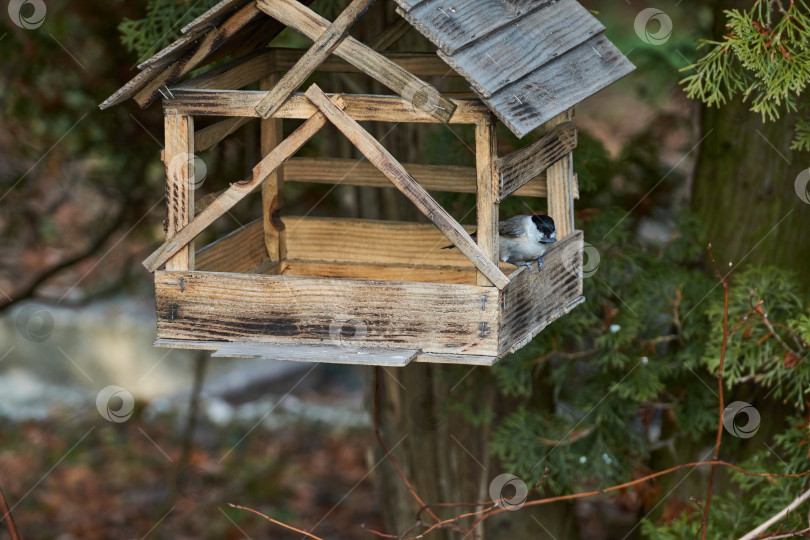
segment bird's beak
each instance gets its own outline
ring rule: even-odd
[[[541,243],[551,244],[552,243],[556,243],[556,238],[545,238],[540,240]]]

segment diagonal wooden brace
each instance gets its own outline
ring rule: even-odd
[[[334,53],[399,95],[414,107],[424,111],[442,122],[448,122],[455,112],[456,106],[452,101],[444,97],[432,86],[418,78],[381,54],[349,36],[335,49]],[[313,40],[318,39],[329,26],[329,21],[320,16],[304,5],[295,0],[257,0],[256,6],[262,11],[280,22]]]
[[[261,185],[267,177],[293,155],[327,123],[324,113],[318,112],[307,120],[294,132],[254,167],[251,179],[233,184],[221,195],[190,222],[169,239],[142,263],[150,272],[154,272],[177,252],[188,244],[207,227]],[[345,109],[345,104],[338,95],[333,101],[329,99],[329,105],[323,108],[333,112]]]
[[[340,44],[348,34],[350,28],[369,8],[377,0],[354,0],[319,37],[312,46],[284,76],[257,106],[255,111],[264,119],[270,118],[283,104],[330,55]]]
[[[430,195],[378,141],[342,110],[333,107],[329,97],[314,83],[305,94],[323,113],[325,117],[335,125],[405,196],[409,198],[424,215],[472,262],[475,267],[500,289],[506,288],[510,280],[499,269],[497,262],[488,259],[484,252],[480,249],[465,230]]]

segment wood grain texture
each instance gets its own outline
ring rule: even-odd
[[[182,89],[173,91],[175,99],[164,100],[164,109],[169,109],[196,116],[219,116],[258,117],[255,107],[264,96],[266,92],[256,91],[227,91]],[[438,120],[419,109],[414,108],[410,103],[398,96],[368,95],[343,95],[347,105],[346,112],[358,121],[437,123]],[[473,124],[491,113],[478,99],[452,99],[456,110],[448,122],[452,124]],[[302,94],[294,94],[276,114],[275,118],[296,119],[307,119],[318,109]]]
[[[337,158],[292,158],[284,166],[286,182],[332,184],[384,188],[394,188],[389,180],[373,165],[365,161]],[[477,176],[476,169],[472,167],[445,165],[430,165],[407,163],[403,165],[422,187],[429,191],[465,193],[477,193]],[[516,191],[513,195],[525,197],[547,197],[546,174],[542,173]],[[578,190],[575,181],[575,198],[579,197]]]
[[[200,271],[246,273],[258,265],[267,257],[267,253],[264,242],[264,233],[261,219],[257,219],[236,230],[224,237],[202,248],[196,252],[195,268]]]
[[[407,52],[400,52],[386,51],[378,53],[408,72],[418,76],[459,77],[459,75],[440,58],[433,53]],[[283,71],[290,68],[304,52],[297,49],[276,48],[270,50],[275,52],[278,69]],[[361,73],[362,71],[348,62],[333,55],[320,66],[319,71],[328,72]]]
[[[484,100],[496,114],[517,136],[522,137],[532,130],[631,72],[635,68],[605,36],[600,34],[545,65],[523,79],[505,87]]]
[[[493,119],[479,121],[475,131],[476,149],[477,193],[477,245],[489,260],[498,266],[499,256],[499,235],[498,231],[499,207],[496,197],[499,186],[495,168],[495,162],[497,158],[496,129]],[[492,285],[491,281],[480,272],[477,281],[478,285],[487,286]]]
[[[271,260],[280,262],[286,258],[286,235],[283,222],[279,219],[284,205],[284,187],[285,177],[284,164],[268,175],[262,186],[262,201],[264,225],[264,239],[267,251]],[[261,156],[268,156],[283,140],[283,120],[275,118],[261,120]],[[272,88],[279,82],[280,76],[277,72],[263,79],[260,83],[260,89],[264,90]]]
[[[449,120],[455,110],[455,104],[444,97],[432,86],[408,72],[382,55],[353,38],[349,37],[343,41],[335,51],[336,54],[402,97],[410,102],[411,106],[419,109],[443,123]],[[264,12],[313,40],[317,39],[329,26],[328,22],[308,8],[293,0],[257,0],[257,6]],[[427,94],[428,99],[416,99],[417,95]]]
[[[440,354],[436,353],[421,353],[412,361],[425,363],[492,366],[497,362],[498,358],[493,356]],[[196,350],[206,350],[217,351],[225,347],[230,346],[232,342],[222,341],[202,341],[157,339],[153,346],[173,349]],[[249,342],[254,343],[258,346],[272,347],[283,345],[275,342]],[[384,349],[392,353],[398,354],[403,349]],[[363,351],[367,349],[356,349]],[[248,342],[238,342],[243,344]]]
[[[208,10],[181,28],[181,33],[185,34],[194,30],[215,25],[216,21],[227,15],[229,12],[234,11],[246,3],[246,0],[222,0]]]
[[[456,249],[441,249],[449,243],[444,235],[430,224],[407,222],[350,219],[283,217],[288,241],[288,260],[318,260],[323,262],[368,263],[387,265],[428,266],[474,268],[467,258]],[[467,225],[466,230],[472,233],[475,229],[475,225]]]
[[[166,200],[167,206],[166,235],[169,239],[194,219],[194,192],[193,188],[194,162],[194,121],[192,117],[184,115],[165,115],[164,119],[165,145],[163,154],[166,173]],[[164,261],[169,270],[188,270],[194,268],[194,257],[193,246],[185,246],[170,253]]]
[[[252,84],[278,71],[275,62],[276,56],[275,52],[262,50],[250,53],[235,60],[225,63],[202,74],[188,79],[171,88],[173,92],[177,89],[207,89],[236,90]]]
[[[583,283],[582,278],[582,254],[583,236],[581,231],[577,231],[561,240],[543,256],[544,266],[542,270],[523,268],[510,275],[511,283],[502,293],[505,307],[502,316],[499,351],[502,356],[522,347],[551,322],[582,302]]]
[[[154,66],[163,67],[180,56],[186,51],[195,45],[195,44],[209,29],[198,30],[182,36],[177,40],[155,54],[146,60],[137,65],[137,69],[142,70],[150,66]]]
[[[495,356],[497,352],[498,291],[494,288],[465,285],[390,282],[194,272],[158,271],[155,276],[158,339],[218,341],[265,341],[314,345],[329,344],[360,348],[373,347],[413,348],[432,353]]]
[[[284,361],[371,366],[403,367],[411,362],[421,351],[417,349],[352,348],[335,345],[310,345],[275,343],[243,342],[223,343],[216,352],[211,355],[215,357],[250,358]]]
[[[229,118],[211,125],[203,129],[196,131],[194,136],[196,152],[201,153],[215,146],[224,139],[236,131],[244,125],[251,121],[251,118]]]
[[[501,0],[431,0],[406,11],[400,9],[400,14],[448,55],[452,55],[462,48],[508,25],[516,23],[527,13],[548,4],[550,0],[538,0],[520,5],[510,5]]]
[[[323,63],[348,35],[349,30],[366,12],[376,0],[353,0],[313,43],[313,44],[287,73],[277,81],[273,87],[268,89],[268,93],[256,107],[257,112],[261,118],[267,119],[274,115],[287,99],[304,84],[309,76]]]
[[[364,263],[345,263],[298,260],[287,260],[282,263],[282,269],[279,275],[292,276],[315,277],[412,282],[459,284],[476,285],[476,271],[470,268],[440,267],[405,265],[387,265]]]
[[[257,19],[261,14],[253,3],[249,3],[228,18],[217,29],[207,32],[199,44],[179,59],[166,67],[148,81],[146,85],[135,95],[135,100],[142,108],[148,106],[160,95],[159,89],[165,85],[170,85],[197,67],[208,58],[227,41],[250,23]],[[268,36],[268,40],[273,38]]]
[[[543,173],[556,162],[569,156],[577,144],[577,130],[573,124],[569,121],[554,127],[535,142],[496,161],[494,165],[499,181],[497,200],[499,203],[530,181]]]
[[[475,90],[487,98],[505,86],[526,76],[605,29],[603,25],[575,0],[561,0],[549,4],[523,17],[515,24],[509,24],[453,54],[438,50],[438,55],[457,71],[468,79]]]
[[[316,113],[280,144],[258,164],[254,167],[252,178],[232,184],[225,192],[185,226],[167,239],[165,243],[148,257],[142,264],[152,273],[171,257],[178,250],[183,248],[212,223],[248,195],[257,189],[267,177],[295,153],[316,133],[325,125],[326,119],[320,114]],[[335,111],[340,109],[340,104],[331,102]]]
[[[354,145],[368,160],[383,172],[386,176],[466,257],[496,286],[501,289],[508,284],[508,279],[500,270],[474,242],[468,233],[429,194],[380,143],[346,113],[333,107],[330,98],[313,84],[305,94],[323,113]]]
[[[554,220],[558,238],[566,237],[574,231],[574,187],[573,156],[570,152],[549,166],[546,172],[548,191],[548,214]],[[550,134],[569,123],[573,119],[574,111],[572,109],[559,115],[545,125],[552,130]]]

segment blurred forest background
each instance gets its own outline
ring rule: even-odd
[[[575,113],[580,136],[574,164],[581,184],[576,226],[586,232],[586,303],[542,332],[529,347],[489,368],[414,365],[399,371],[206,360],[195,354],[154,350],[153,280],[139,263],[163,240],[162,118],[159,104],[142,111],[132,102],[101,112],[97,105],[135,74],[135,66],[178,36],[180,28],[214,1],[146,0],[139,2],[10,2],[9,17],[0,17],[2,126],[0,140],[0,482],[23,538],[301,538],[227,503],[242,504],[325,538],[374,538],[370,529],[396,535],[413,528],[419,509],[374,437],[374,412],[378,409],[380,430],[423,499],[436,503],[490,501],[489,483],[502,472],[514,474],[531,489],[528,500],[605,488],[677,465],[712,459],[718,425],[717,365],[725,350],[724,403],[745,402],[759,419],[753,435],[727,427],[719,457],[750,471],[793,475],[810,469],[810,369],[805,361],[810,349],[810,214],[807,98],[800,95],[810,76],[807,6],[791,2],[787,30],[776,36],[781,3],[726,0],[654,3],[582,1],[608,27],[607,35],[639,69],[587,101]],[[488,519],[478,538],[690,538],[701,532],[710,470],[690,468],[607,495],[524,508]],[[772,516],[808,489],[808,477],[755,477],[720,468],[716,474],[708,538],[736,538]],[[287,214],[407,220],[423,219],[394,189],[288,185]],[[474,165],[472,127],[368,125],[401,162]],[[256,122],[199,157],[207,173],[197,196],[203,197],[244,176],[261,158]],[[216,224],[200,246],[260,216],[260,198],[251,197]],[[351,33],[367,43],[397,19],[389,2],[380,1]],[[356,75],[317,75],[312,79],[329,91],[388,93],[372,81]],[[355,156],[348,142],[327,130],[303,149],[304,156]],[[741,97],[762,80],[738,74],[762,70],[784,85],[760,102],[769,122],[756,113],[757,95]],[[126,400],[104,410],[95,397],[110,384],[135,397],[127,418],[110,417]],[[438,200],[463,223],[475,221],[475,196],[438,194]],[[730,336],[723,347],[724,288],[714,273],[706,248],[709,241],[729,289]],[[512,198],[502,205],[502,216],[545,211],[545,201]],[[715,50],[737,53],[737,63],[713,64],[699,38],[729,39]],[[719,92],[707,78],[681,83],[701,57],[704,65],[722,74]],[[806,508],[779,523],[783,532],[810,528]],[[433,50],[412,30],[392,50]],[[331,20],[347,2],[315,1],[312,8]],[[310,42],[287,30],[272,45],[305,48]],[[525,145],[502,128],[500,154]],[[644,8],[659,9],[670,23],[638,18]],[[466,90],[436,77],[428,80],[442,91]],[[435,509],[445,519],[470,509],[462,506]],[[733,7],[749,15],[733,22],[722,11]],[[12,5],[20,6],[28,27],[12,20]],[[436,531],[431,538],[455,538],[452,531]],[[203,389],[199,404],[192,400],[194,385]]]

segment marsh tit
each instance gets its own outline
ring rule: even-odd
[[[538,270],[543,267],[542,257],[553,243],[557,242],[555,225],[551,217],[544,215],[519,215],[499,222],[499,256],[500,260],[519,267],[523,266],[530,267],[530,261],[536,260],[538,264]],[[444,249],[456,247],[451,245]],[[475,237],[475,233],[471,236]]]

